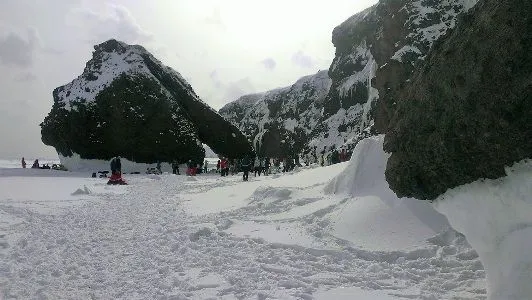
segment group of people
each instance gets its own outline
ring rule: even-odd
[[[272,170],[276,173],[281,172],[290,172],[297,166],[301,166],[299,155],[292,158],[272,158],[256,156],[251,154],[240,159],[230,159],[226,157],[221,157],[216,164],[216,173],[220,173],[222,177],[228,176],[230,172],[233,175],[242,172],[244,181],[248,181],[250,172],[254,172],[254,176],[269,175]],[[340,148],[340,152],[332,146],[329,153],[325,146],[319,155],[316,150],[303,156],[303,163],[308,166],[313,163],[317,163],[322,166],[335,164],[349,160],[351,153],[344,148]],[[120,155],[111,160],[111,168],[112,176],[107,184],[126,184],[121,175],[121,168]],[[199,173],[208,173],[208,161],[197,163],[190,159],[186,164],[187,167],[186,172],[186,176],[194,176]],[[173,174],[180,175],[179,163],[176,159],[171,164]],[[160,175],[161,172],[161,163],[158,161],[156,169]],[[25,163],[23,158],[23,167],[25,167]],[[36,162],[38,166],[38,160]]]
[[[40,164],[38,159],[35,159],[31,167],[33,169],[49,169],[65,171],[66,169],[63,165],[59,164],[52,164],[52,166],[51,166],[48,164]],[[27,164],[24,157],[22,157],[21,162],[22,169],[23,168],[27,168]]]

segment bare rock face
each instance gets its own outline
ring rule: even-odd
[[[385,150],[392,153],[386,169],[386,177],[392,189],[400,196],[414,197],[420,199],[434,199],[448,189],[483,178],[497,178],[505,175],[503,168],[532,155],[532,2],[525,0],[481,0],[471,11],[462,17],[457,26],[442,42],[437,43],[425,60],[424,66],[415,72],[411,81],[392,94],[390,99],[397,104],[397,110],[391,122],[384,144]]]
[[[260,145],[257,151],[284,156],[312,152],[328,153],[343,146],[351,150],[364,137],[386,132],[396,105],[389,95],[408,81],[414,69],[423,62],[427,54],[436,42],[455,26],[458,16],[472,7],[477,0],[448,0],[444,1],[422,0],[381,0],[375,5],[351,17],[335,28],[332,33],[332,41],[336,49],[335,57],[328,71],[301,78],[292,88],[277,89],[258,95],[249,95],[223,108],[220,113],[243,131],[256,146]],[[297,86],[305,82],[307,87],[302,89]]]
[[[300,78],[297,82],[290,86],[273,90],[263,93],[246,95],[220,109],[219,113],[237,126],[248,138],[260,156],[269,157],[292,157],[300,153],[308,144],[312,131],[318,124],[323,106],[323,101],[329,90],[331,83],[326,71],[321,71],[316,74]]]
[[[57,88],[53,91],[54,103],[50,113],[41,124],[42,139],[44,143],[55,147],[59,154],[66,157],[76,153],[86,159],[108,159],[119,154],[132,162],[147,163],[177,160],[183,162],[191,159],[198,162],[203,160],[204,154],[202,143],[209,145],[216,153],[231,157],[240,157],[252,151],[250,144],[240,130],[222,117],[199,98],[191,87],[179,73],[165,66],[141,46],[127,44],[114,40],[110,40],[96,46],[91,60],[87,63],[83,74],[68,84]]]

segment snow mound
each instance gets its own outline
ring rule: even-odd
[[[427,202],[409,198],[398,198],[389,187],[384,175],[386,164],[389,155],[382,150],[384,135],[379,135],[362,140],[355,148],[351,159],[345,169],[328,183],[324,189],[325,194],[346,194],[351,197],[342,205],[340,210],[335,212],[335,217],[332,222],[334,235],[358,245],[363,245],[367,249],[379,249],[383,250],[406,249],[425,244],[429,238],[446,229],[450,226],[444,216],[439,213]],[[375,240],[375,236],[386,237]]]
[[[148,174],[146,177],[153,180],[161,180],[161,177],[159,175],[153,174]]]
[[[292,195],[292,190],[285,188],[279,188],[268,186],[262,186],[257,188],[251,197],[251,202],[264,202],[279,201],[286,200],[290,199],[291,193]]]
[[[77,190],[70,194],[73,195],[87,195],[91,194],[91,191],[86,187],[88,186],[84,186],[83,190],[82,188],[78,188]]]
[[[508,176],[494,180],[487,180],[483,179],[449,190],[435,201],[434,205],[436,209],[446,215],[453,227],[464,234],[472,246],[477,251],[486,271],[490,299],[529,299],[532,294],[532,257],[529,252],[532,247],[532,160],[524,160],[505,170]]]
[[[72,156],[68,157],[63,156],[58,152],[59,159],[62,165],[64,165],[69,171],[80,172],[89,172],[89,173],[101,171],[110,170],[110,161],[106,160],[92,159],[85,159],[81,158],[79,154],[75,153],[74,152]],[[125,158],[121,158],[122,173],[125,174],[133,172],[145,173],[148,168],[152,168],[156,167],[156,163],[152,164],[140,163],[133,162]],[[161,170],[164,172],[172,172],[171,164],[162,162],[161,165]]]

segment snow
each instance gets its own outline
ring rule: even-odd
[[[532,160],[524,160],[506,169],[507,176],[494,180],[484,179],[449,190],[435,201],[435,207],[448,217],[454,228],[465,234],[468,240],[477,251],[485,267],[488,284],[488,291],[489,299],[529,299],[532,295],[532,259],[530,252],[532,245]]]
[[[479,258],[462,235],[449,228],[444,217],[437,222],[438,215],[429,203],[394,198],[383,179],[383,167],[387,158],[381,151],[382,137],[364,140],[349,162],[323,167],[314,165],[268,176],[250,176],[250,181],[243,182],[240,175],[224,177],[212,173],[195,176],[125,174],[128,186],[106,186],[106,178],[90,178],[87,172],[46,172],[31,174],[28,169],[2,169],[0,177],[0,297],[7,299],[62,299],[69,298],[92,299],[424,299],[486,299],[485,274]]]
[[[384,173],[389,155],[382,150],[384,135],[364,139],[357,145],[349,164],[342,173],[329,182],[325,189],[325,193],[346,194],[352,197],[347,200],[338,214],[334,227],[335,235],[356,244],[372,250],[404,250],[410,247],[425,244],[430,237],[446,229],[449,225],[445,217],[434,210],[428,202],[407,198],[398,199],[385,180]],[[366,229],[362,232],[358,231],[362,227]],[[379,239],[373,238],[379,235]]]
[[[342,82],[338,88],[340,97],[344,97],[348,96],[348,93],[352,91],[353,86],[358,83],[366,83],[371,76],[374,72],[374,65],[375,61],[368,46],[367,45],[365,39],[361,44],[356,47],[354,52],[345,59],[351,60],[355,63],[359,60],[363,60],[364,67],[362,71],[357,72],[342,80]]]
[[[409,45],[405,45],[407,46],[403,46],[401,49],[397,50],[391,58],[391,59],[396,60],[400,62],[402,62],[402,57],[407,53],[412,52],[420,55],[422,54],[420,50],[417,47]]]
[[[60,162],[63,165],[70,171],[79,172],[85,172],[89,174],[101,171],[110,171],[110,161],[94,159],[82,159],[79,154],[73,152],[72,156],[68,157],[58,154]],[[122,173],[130,173],[135,172],[146,173],[147,168],[155,168],[157,164],[155,163],[150,164],[133,162],[125,158],[121,158]],[[172,173],[171,163],[161,162],[161,171],[164,172]],[[186,168],[185,164],[180,164],[180,172],[184,172]]]

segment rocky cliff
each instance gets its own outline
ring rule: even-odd
[[[260,108],[249,104],[260,102],[239,100],[237,105],[230,104],[219,112],[243,130],[250,140],[277,141],[295,139],[296,146],[292,149],[297,152],[320,151],[324,149],[328,152],[344,145],[352,149],[359,140],[372,134],[385,132],[395,107],[387,94],[406,83],[416,66],[423,62],[434,43],[454,27],[459,14],[468,10],[475,4],[477,0],[449,0],[441,1],[419,0],[381,0],[379,3],[351,17],[333,30],[332,41],[336,49],[335,57],[327,73],[329,82],[325,95],[320,92],[320,97],[311,97],[303,93],[298,95],[290,94],[291,110],[298,113],[295,121],[308,124],[294,127],[302,129],[298,132],[288,130],[291,134],[274,134],[280,138],[265,139],[260,135],[264,132],[262,124],[268,124],[274,119],[279,132],[293,127],[280,125],[287,120],[290,124],[292,116],[260,112]],[[265,93],[277,95],[269,97],[269,107],[276,101],[279,107],[284,107],[287,95],[276,90]],[[309,115],[312,122],[304,121]],[[244,117],[255,114],[255,118]],[[249,100],[254,96],[247,96]]]
[[[392,189],[400,196],[408,196],[420,199],[433,199],[450,188],[484,178],[497,178],[505,175],[504,168],[518,161],[532,156],[532,2],[525,0],[481,0],[470,12],[462,17],[458,25],[442,42],[437,44],[425,60],[423,67],[416,71],[409,83],[392,94],[391,99],[397,103],[397,112],[390,125],[390,130],[386,135],[385,150],[392,153],[387,166],[386,177]]]
[[[321,71],[316,74],[303,77],[291,86],[262,93],[244,96],[220,109],[220,114],[238,126],[248,137],[260,156],[281,157],[292,156],[301,152],[308,143],[313,129],[317,127],[320,119],[323,106],[323,101],[329,90],[331,83],[326,71]]]
[[[239,157],[253,150],[246,138],[235,126],[228,122],[199,98],[191,87],[179,73],[165,66],[141,46],[127,44],[114,40],[110,40],[96,46],[91,60],[87,63],[82,75],[65,85],[57,88],[53,91],[54,102],[51,111],[41,124],[42,139],[44,143],[55,147],[61,156],[70,156],[75,153],[86,159],[108,159],[116,155],[120,155],[134,162],[152,163],[158,161],[186,160],[191,159],[201,161],[204,155],[203,142],[220,154],[232,157]]]

